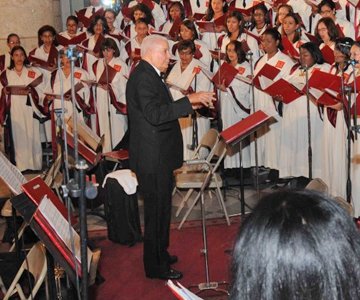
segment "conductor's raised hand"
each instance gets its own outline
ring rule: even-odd
[[[194,109],[196,109],[202,107],[202,106],[209,107],[213,106],[213,101],[215,101],[216,100],[214,92],[198,92],[190,94],[187,96]]]

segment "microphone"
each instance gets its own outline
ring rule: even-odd
[[[58,53],[59,56],[65,55],[67,58],[72,59],[82,58],[83,57],[83,53],[82,52],[77,50],[76,45],[68,45],[68,48],[59,50]]]
[[[348,43],[338,43],[338,45],[345,47],[351,48],[352,46]]]
[[[252,22],[251,21],[247,21],[246,23],[245,21],[244,27],[247,29],[251,28],[252,24]]]
[[[351,59],[347,61],[348,64],[354,66],[360,62],[354,59]]]

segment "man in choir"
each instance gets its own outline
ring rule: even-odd
[[[144,244],[144,264],[146,276],[150,278],[169,279],[182,279],[182,273],[171,268],[170,265],[177,261],[177,257],[170,255],[168,251],[169,243],[169,231],[171,215],[171,195],[173,187],[173,170],[182,166],[182,141],[178,118],[191,114],[194,108],[198,108],[202,105],[209,106],[213,99],[213,93],[207,92],[197,92],[184,97],[174,102],[164,82],[161,77],[161,73],[167,70],[170,58],[169,47],[166,39],[157,35],[151,35],[145,38],[141,46],[141,53],[142,59],[131,75],[127,84],[126,95],[128,110],[130,137],[130,167],[136,173],[140,190],[144,197],[144,217],[145,221]]]

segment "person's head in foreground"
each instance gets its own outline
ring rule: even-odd
[[[360,235],[350,216],[335,201],[315,192],[305,191],[284,191],[269,195],[263,198],[250,216],[245,220],[240,229],[234,249],[232,267],[233,276],[230,294],[230,299],[278,300],[309,299],[323,300],[360,299]]]

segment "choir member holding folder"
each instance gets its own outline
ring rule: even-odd
[[[132,38],[136,36],[135,25],[136,21],[141,18],[144,18],[148,24],[149,24],[150,28],[155,29],[154,26],[154,20],[150,10],[145,4],[140,3],[130,8],[132,9],[131,10],[131,22],[127,23],[124,28],[123,30],[123,34],[127,36],[128,38]]]
[[[328,184],[330,195],[339,196],[346,198],[346,188],[347,170],[346,165],[347,141],[347,131],[346,118],[347,110],[342,101],[343,99],[342,94],[338,99],[332,98],[336,100],[336,104],[324,105],[324,113],[323,122],[324,126],[322,138],[323,150],[322,162],[323,180]],[[343,78],[344,84],[348,83],[353,68],[348,63],[350,56],[350,49],[353,43],[352,38],[341,38],[336,41],[334,53],[335,63],[331,66],[330,73]]]
[[[60,32],[57,36],[57,40],[60,46],[66,47],[69,45],[75,45],[79,44],[84,40],[88,37],[87,36],[86,32],[83,32],[79,31],[78,24],[79,22],[77,17],[75,16],[70,16],[67,18],[66,25],[66,31]]]
[[[161,25],[160,30],[163,33],[170,35],[171,40],[172,39],[177,40],[178,36],[180,23],[185,19],[185,11],[183,5],[179,2],[172,2],[168,7],[168,19],[165,23]]]
[[[231,41],[237,40],[243,43],[243,50],[246,52],[251,51],[253,54],[253,61],[254,65],[259,58],[260,54],[257,40],[253,37],[244,31],[244,22],[243,17],[240,12],[235,10],[229,13],[226,19],[226,31],[227,33],[219,37],[218,43],[218,47],[225,53],[226,45]]]
[[[290,56],[296,61],[299,59],[299,49],[301,45],[308,41],[308,39],[302,35],[302,30],[300,21],[297,15],[293,13],[288,13],[283,20],[282,29],[282,41],[284,48],[284,53]]]
[[[251,33],[255,35],[260,37],[268,27],[271,27],[271,21],[269,16],[269,12],[264,3],[259,5],[253,8],[253,12],[251,18],[251,24],[252,24],[250,28]]]
[[[73,116],[73,110],[72,101],[75,101],[77,116],[78,120],[83,120],[83,110],[89,113],[90,109],[89,104],[90,90],[88,86],[85,82],[89,80],[89,75],[85,70],[76,67],[74,70],[75,100],[71,99],[71,64],[69,59],[64,53],[61,57],[61,62],[62,68],[52,72],[50,81],[45,89],[45,98],[44,105],[46,108],[49,106],[51,117],[51,133],[53,149],[56,154],[56,142],[55,135],[56,131],[54,109],[58,109],[62,107],[61,102],[61,93],[64,92],[64,98],[65,118],[69,118]],[[63,86],[63,90],[61,90],[61,79]]]
[[[203,29],[199,28],[200,32],[202,32],[202,40],[207,44],[210,49],[214,49],[217,48],[217,42],[219,37],[225,30],[225,14],[227,13],[228,7],[225,0],[211,0],[206,14],[203,21],[211,22],[210,31],[204,31],[209,29]],[[200,23],[197,25],[200,26]]]
[[[180,59],[172,68],[166,80],[167,84],[169,85],[172,96],[174,100],[180,99],[189,94],[199,91],[210,91],[212,87],[210,80],[200,70],[206,68],[200,61],[194,58],[195,50],[195,44],[190,40],[179,41],[178,51]],[[190,115],[179,119],[179,121],[183,138],[184,156],[184,160],[188,160],[192,158],[193,154],[193,149],[189,149],[189,145],[194,145],[193,137],[193,121],[196,120],[198,144],[202,137],[210,128],[210,120],[207,118],[200,115],[195,112],[195,116]]]
[[[126,104],[125,95],[125,91],[128,73],[127,65],[119,57],[119,50],[114,40],[110,38],[106,38],[101,45],[101,56],[103,57],[96,61],[92,67],[92,70],[95,75],[97,84],[96,87],[96,129],[99,136],[105,135],[103,150],[105,152],[111,151],[122,139],[127,129]],[[110,110],[110,121],[108,113]]]
[[[290,177],[288,176],[298,177],[302,176],[307,177],[309,173],[307,161],[308,161],[308,146],[307,113],[306,80],[306,76],[304,67],[307,67],[309,79],[313,76],[316,76],[316,70],[329,71],[330,66],[324,62],[322,55],[317,45],[313,43],[309,42],[300,46],[300,65],[288,76],[284,78],[305,93],[290,103],[283,105],[283,115],[281,133],[280,162],[279,177]],[[311,137],[313,161],[312,162],[313,178],[317,177],[322,178],[321,162],[323,153],[322,142],[323,125],[319,114],[316,102],[311,99],[310,104]]]
[[[255,88],[255,110],[263,110],[274,116],[274,117],[277,122],[258,130],[258,150],[259,166],[269,167],[273,169],[278,169],[279,165],[280,140],[281,118],[278,114],[277,107],[271,96],[262,91],[258,88]],[[262,36],[263,37],[262,46],[266,54],[260,58],[255,67],[254,74],[256,79],[257,75],[263,73],[263,76],[275,81],[289,74],[294,63],[291,58],[282,52],[281,35],[274,27],[266,30]],[[265,70],[270,70],[270,72],[262,72],[263,68]]]
[[[1,73],[0,78],[1,97],[0,114],[0,118],[1,124],[5,124],[5,149],[10,158],[11,162],[16,165],[20,171],[28,170],[41,170],[42,166],[42,152],[40,139],[39,120],[33,116],[43,117],[38,106],[39,100],[43,97],[42,92],[44,87],[41,72],[37,69],[29,66],[29,62],[27,58],[25,50],[20,46],[15,46],[11,51],[11,61],[10,66]]]
[[[190,40],[194,42],[196,48],[194,56],[194,58],[200,60],[203,64],[207,66],[210,64],[211,60],[211,56],[209,50],[209,48],[206,43],[199,39],[198,33],[196,29],[195,24],[193,21],[188,20],[184,20],[182,24],[180,26],[180,40]],[[174,56],[179,57],[178,54],[177,47],[177,43],[171,47],[171,52]]]
[[[130,8],[140,4],[144,5],[148,7],[154,20],[154,24],[153,24],[156,30],[158,30],[162,24],[166,23],[166,19],[164,14],[159,4],[151,0],[131,0],[128,6]]]
[[[321,18],[318,22],[315,29],[315,37],[321,41],[322,42],[320,45],[320,49],[323,55],[324,61],[332,65],[334,62],[334,56],[335,40],[336,40],[338,36],[338,32],[336,26],[334,22],[331,18],[325,17],[326,18]]]
[[[231,82],[226,87],[225,82],[219,86],[221,95],[220,97],[221,101],[221,116],[223,128],[224,130],[240,121],[248,116],[250,112],[250,85],[233,77]],[[232,41],[226,45],[226,56],[225,61],[234,68],[235,68],[238,74],[244,77],[251,75],[250,65],[246,58],[246,54],[243,50],[240,41]],[[239,151],[239,147],[237,146],[232,149],[232,151],[225,157],[224,164],[224,169],[233,168],[240,168]],[[250,147],[246,146],[246,143],[243,143],[242,160],[243,167],[247,168],[251,166],[250,155]]]

